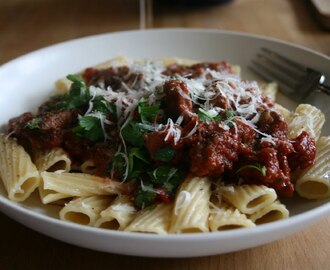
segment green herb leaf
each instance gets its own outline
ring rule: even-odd
[[[145,190],[140,189],[135,196],[134,201],[135,205],[139,208],[143,208],[142,209],[152,205],[157,195],[156,193],[151,191]],[[150,188],[152,188],[151,186]]]
[[[70,97],[65,105],[65,109],[71,109],[79,107],[85,105],[87,105],[90,99],[90,98],[89,94],[86,93],[79,96],[70,96]]]
[[[117,153],[114,157],[111,163],[111,170],[115,172],[115,174],[122,178],[124,177],[126,170],[126,165],[127,167],[126,160],[123,153]]]
[[[227,124],[227,126],[231,128],[232,127],[234,126],[234,122],[233,121],[229,121]]]
[[[164,188],[170,195],[174,195],[177,189],[183,180],[183,177],[179,170],[176,168],[168,166],[161,166],[156,168],[153,172],[149,174],[151,177],[151,182]]]
[[[173,148],[169,146],[164,146],[166,147],[159,148],[155,155],[155,158],[156,160],[168,162],[168,161],[172,160],[175,154],[175,152]]]
[[[226,117],[228,119],[229,119],[233,117],[234,116],[233,112],[232,112],[228,110],[225,111]]]
[[[81,75],[82,74],[70,74],[66,76],[66,78],[74,83],[78,83],[82,85],[86,85],[85,84]]]
[[[219,115],[213,116],[208,113],[208,112],[201,108],[199,108],[197,113],[200,121],[208,123],[212,121],[215,121],[217,123],[221,121],[221,116]]]
[[[171,181],[172,182],[167,182],[163,184],[163,188],[171,195],[174,195],[176,191],[180,184],[181,183],[175,183]]]
[[[148,158],[148,154],[145,148],[132,148],[129,150],[128,159],[128,178],[133,179],[133,178],[137,178],[140,174],[144,172],[147,165],[150,164]]]
[[[73,130],[76,135],[84,137],[90,140],[95,143],[97,142],[104,141],[104,135],[100,119],[96,117],[92,116],[84,116],[79,118],[79,125],[75,128]]]
[[[26,126],[25,127],[29,129],[39,129],[40,127],[41,121],[42,123],[42,119],[41,117],[37,117],[32,119],[26,124]]]
[[[55,97],[57,98],[55,99],[59,101],[55,104],[51,104],[51,106],[56,108],[60,110],[66,110],[76,108],[85,105],[87,105],[91,97],[89,93],[88,87],[85,83],[81,76],[82,75],[75,74],[77,75],[68,75],[66,78],[73,82],[72,83],[70,87],[70,91],[63,95]]]
[[[227,121],[227,123],[226,121],[228,127],[230,127],[230,128],[234,126],[234,121],[232,119],[235,115],[234,116],[234,112],[227,110],[226,109],[225,113]]]
[[[266,176],[266,172],[267,170],[266,166],[258,164],[254,164],[256,165],[247,165],[243,166],[236,171],[236,173],[238,173],[243,170],[249,168],[254,169],[258,171],[264,176]]]
[[[93,106],[93,111],[101,112],[105,114],[111,113],[115,115],[116,110],[115,109],[115,105],[105,100],[103,96],[97,96],[92,100]]]
[[[177,173],[178,169],[173,167],[167,166],[159,166],[161,167],[157,167],[156,169],[149,173],[152,182],[156,184],[162,184],[171,180],[176,173]]]
[[[218,123],[222,120],[221,115],[216,115],[218,116],[213,117],[213,120],[217,123]]]
[[[162,188],[168,195],[173,196],[174,196],[178,188],[182,182],[184,178],[182,173],[180,172],[178,168],[169,166],[168,165],[164,165],[158,167],[153,170],[148,172],[148,176],[150,177],[149,183],[159,188]]]
[[[143,98],[139,101],[138,107],[138,111],[140,115],[142,123],[147,124],[154,121],[157,115],[159,108],[159,104],[155,105],[149,105],[147,101]]]
[[[123,129],[121,133],[125,141],[129,143],[134,146],[140,147],[144,145],[144,135],[146,134],[146,130],[145,130],[136,123],[135,121],[131,120]]]
[[[73,95],[80,95],[82,91],[83,90],[87,90],[87,87],[84,81],[83,80],[82,76],[79,74],[69,74],[68,76],[67,74],[67,79],[71,81],[72,83],[70,87],[70,93]]]
[[[198,110],[198,116],[200,121],[205,122],[211,122],[213,119],[213,117],[208,114],[204,109],[200,108]]]

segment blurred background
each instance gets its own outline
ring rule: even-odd
[[[317,50],[330,56],[330,32],[325,28],[329,26],[330,0],[92,0],[0,0],[0,65],[18,56],[45,46],[75,38],[108,32],[149,28],[184,27],[211,28],[265,35],[293,42]],[[317,12],[322,14],[316,17]]]

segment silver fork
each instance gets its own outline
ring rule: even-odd
[[[281,92],[301,102],[308,98],[314,91],[320,91],[330,95],[330,86],[324,84],[325,79],[325,75],[318,71],[291,60],[277,53],[266,48],[262,48],[257,54],[255,59],[251,61],[250,68],[264,79],[268,81],[277,81]]]

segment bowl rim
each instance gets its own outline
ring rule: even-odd
[[[160,235],[143,233],[119,231],[114,231],[77,224],[64,221],[46,215],[26,208],[18,203],[12,201],[0,194],[0,209],[6,213],[3,209],[11,210],[15,210],[16,212],[34,219],[38,221],[49,222],[53,225],[57,226],[89,233],[103,235],[109,237],[118,237],[134,239],[141,239],[149,241],[175,241],[179,240],[190,241],[209,241],[215,238],[229,239],[230,238],[240,238],[247,234],[251,237],[261,234],[285,229],[289,226],[295,226],[307,220],[312,221],[309,223],[314,223],[321,218],[330,214],[330,201],[325,204],[290,217],[287,219],[256,226],[247,230],[244,228],[230,231],[226,231],[203,233],[172,234]],[[111,36],[136,34],[139,33],[180,33],[184,32],[191,33],[206,33],[226,35],[268,41],[304,51],[318,56],[330,61],[330,57],[307,47],[287,41],[257,34],[241,32],[215,29],[193,28],[153,28],[155,29],[136,30],[118,31],[85,36],[67,40],[44,47],[35,50],[17,57],[5,63],[0,65],[0,73],[10,65],[14,65],[19,61],[25,58],[31,57],[38,53],[53,49],[70,44],[82,42],[95,39],[100,39]]]

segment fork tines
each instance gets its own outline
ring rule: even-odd
[[[250,68],[258,74],[264,79],[268,81],[277,81],[280,86],[282,92],[288,95],[292,96],[296,94],[295,92],[298,90],[299,84],[306,74],[307,69],[306,67],[287,58],[277,53],[266,48],[262,48],[258,54],[256,55],[256,59],[251,62]],[[305,93],[299,93],[302,95]]]

